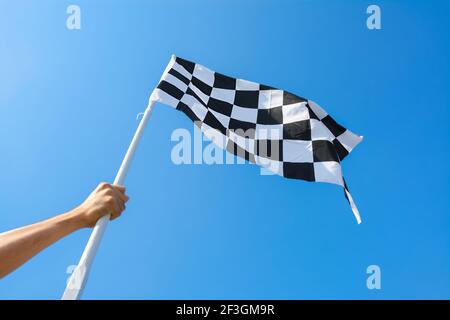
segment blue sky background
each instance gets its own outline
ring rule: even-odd
[[[343,125],[366,138],[342,164],[351,191],[364,221],[358,227],[340,188],[333,185],[283,179],[277,176],[261,176],[256,165],[174,165],[169,156],[175,143],[169,139],[174,129],[185,128],[193,132],[193,125],[184,114],[161,104],[156,106],[126,182],[131,200],[122,218],[109,225],[93,268],[84,298],[169,299],[307,299],[324,298],[389,299],[450,298],[449,134],[450,40],[449,4],[443,1],[375,1],[382,9],[382,30],[373,31],[366,29],[367,1],[47,1],[0,1],[0,232],[47,218],[77,206],[100,181],[112,181],[137,125],[136,114],[144,110],[148,97],[173,53],[226,74],[279,87],[317,101]],[[91,231],[85,229],[62,240],[0,282],[0,299],[23,298],[59,299],[65,287],[67,266],[77,263]],[[366,268],[373,263],[382,267],[382,290],[366,289]],[[73,3],[81,6],[81,30],[66,29],[66,7]]]

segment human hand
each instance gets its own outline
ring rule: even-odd
[[[99,219],[105,215],[109,214],[111,215],[110,219],[113,220],[120,216],[125,209],[125,203],[130,199],[125,193],[125,187],[106,183],[100,183],[97,187],[88,197],[76,210],[78,216],[83,227],[93,227]]]

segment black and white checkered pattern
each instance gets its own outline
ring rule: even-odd
[[[316,103],[285,91],[245,80],[233,78],[210,70],[203,66],[173,55],[157,87],[152,94],[151,99],[171,106],[183,112],[200,127],[203,133],[219,146],[224,149],[287,178],[301,179],[307,181],[326,182],[341,185],[357,219],[360,223],[358,211],[344,182],[340,163],[363,138],[341,126]]]

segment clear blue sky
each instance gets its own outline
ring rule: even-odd
[[[363,223],[358,226],[339,186],[283,179],[277,176],[261,176],[256,165],[173,165],[169,155],[175,143],[169,139],[174,129],[185,128],[193,132],[192,122],[182,113],[163,105],[156,105],[126,183],[131,200],[122,218],[109,226],[97,257],[84,298],[182,299],[247,298],[263,299],[346,298],[368,299],[393,298],[450,298],[449,132],[450,42],[449,4],[443,1],[375,1],[382,9],[382,30],[370,31],[366,26],[368,1],[196,1],[74,1],[4,1],[0,2],[0,232],[38,221],[77,206],[101,180],[112,181],[138,123],[134,117],[145,108],[148,97],[173,53],[226,74],[283,88],[319,102],[337,121],[366,138],[344,162],[343,169],[352,194],[362,214]],[[65,286],[67,266],[77,263],[91,231],[85,229],[62,240],[0,282],[0,299],[19,298],[59,299]],[[381,266],[382,290],[366,289],[366,267],[373,264]],[[81,7],[81,30],[66,29],[66,7],[73,3]]]

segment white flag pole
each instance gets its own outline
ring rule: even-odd
[[[98,220],[94,228],[78,264],[78,265],[72,274],[68,282],[61,300],[79,300],[87,281],[87,278],[101,240],[110,218],[110,215],[106,215]],[[151,100],[145,111],[143,116],[131,142],[114,181],[114,184],[118,185],[122,185],[126,177],[134,155],[153,108],[155,101]]]

